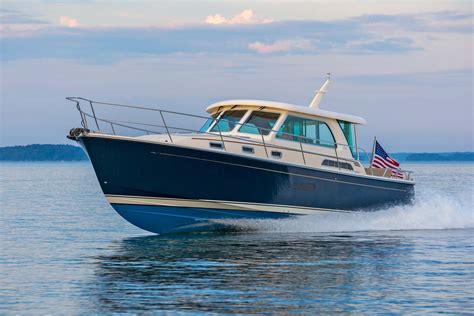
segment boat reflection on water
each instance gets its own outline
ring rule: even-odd
[[[194,235],[150,236],[126,239],[113,245],[113,254],[99,257],[92,288],[93,294],[88,296],[97,298],[101,311],[109,313],[135,311],[174,311],[236,313],[347,312],[357,307],[359,311],[374,308],[378,297],[400,289],[398,277],[405,265],[404,260],[411,255],[411,245],[404,242],[404,238],[398,235],[379,235],[375,238],[367,238],[367,233],[346,235],[256,234],[220,234],[211,233]]]

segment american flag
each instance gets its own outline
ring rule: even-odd
[[[379,168],[387,168],[391,170],[391,177],[403,179],[404,177],[403,173],[400,170],[400,165],[398,161],[389,156],[378,142],[379,141],[375,141],[375,147],[373,159],[370,167]]]

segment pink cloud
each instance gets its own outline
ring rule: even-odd
[[[205,22],[208,24],[218,25],[227,24],[261,24],[270,23],[274,21],[273,19],[267,18],[262,17],[255,14],[252,9],[247,9],[229,19],[219,14],[211,15],[207,16]]]
[[[71,28],[78,27],[79,25],[79,23],[77,19],[67,16],[61,16],[59,20],[59,24],[62,26],[68,27]]]
[[[294,49],[303,50],[309,50],[313,48],[312,43],[308,40],[283,40],[281,41],[277,41],[273,43],[267,44],[260,42],[254,42],[248,44],[248,49],[253,50],[261,54],[266,54],[282,52],[287,52]]]

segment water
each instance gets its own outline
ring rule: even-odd
[[[474,164],[420,164],[405,166],[417,172],[417,200],[414,205],[388,209],[377,213],[361,214],[331,214],[288,220],[249,221],[234,223],[241,231],[233,233],[210,233],[159,237],[151,235],[128,224],[115,213],[105,200],[88,163],[10,163],[1,165],[0,228],[0,314],[75,314],[165,312],[198,313],[289,313],[306,314],[343,312],[364,313],[474,313],[474,210],[473,198]]]

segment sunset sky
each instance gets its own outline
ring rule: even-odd
[[[1,0],[1,113],[0,130],[1,146],[37,143],[67,143],[65,136],[70,128],[79,126],[79,115],[65,97],[73,94],[102,101],[142,104],[203,115],[206,105],[220,100],[234,98],[265,99],[307,105],[324,80],[327,72],[332,72],[333,83],[321,105],[322,109],[363,116],[369,123],[360,129],[361,143],[369,148],[373,136],[377,136],[389,151],[473,151],[473,10],[471,1],[197,1],[15,1]]]

